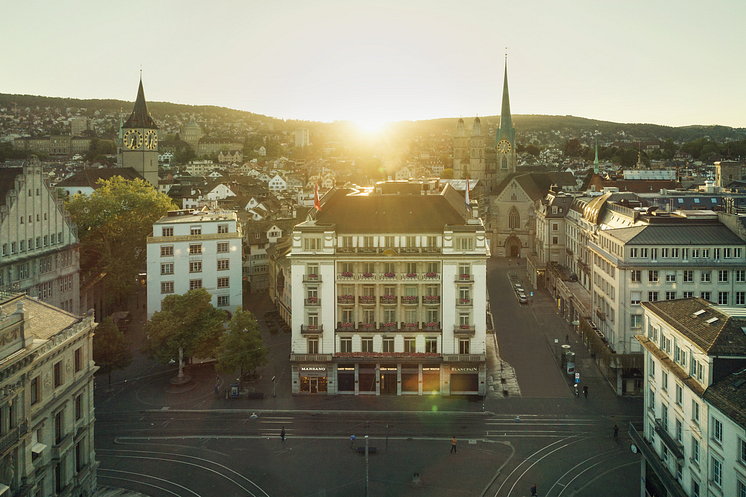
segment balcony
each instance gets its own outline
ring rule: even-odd
[[[380,275],[379,274],[379,279],[385,281],[394,281],[398,278],[397,277],[396,273],[391,272],[387,272]]]
[[[384,323],[379,323],[379,331],[386,332],[394,332],[398,330],[396,322],[386,322]]]
[[[376,275],[373,273],[367,272],[363,272],[365,273],[361,273],[358,275],[358,279],[363,281],[367,280],[371,280],[372,281],[376,279]]]
[[[330,362],[332,359],[332,354],[290,354],[290,362]]]
[[[353,280],[355,275],[351,272],[341,272],[337,274],[337,281],[342,280],[340,281],[349,280]]]
[[[422,328],[420,328],[424,331],[440,332],[442,331],[441,324],[440,322],[422,322]]]
[[[670,496],[675,497],[686,497],[686,493],[676,479],[670,472],[658,456],[654,448],[649,445],[640,432],[642,431],[642,426],[636,427],[631,421],[627,429],[632,441],[642,455],[647,464],[658,477]]]
[[[306,274],[308,275],[303,275],[303,282],[306,283],[320,283],[322,280],[320,275],[316,274]]]
[[[419,274],[417,273],[406,273],[401,275],[400,279],[403,281],[414,281],[419,280]]]
[[[674,456],[679,460],[684,459],[684,449],[682,443],[674,439],[665,428],[661,424],[660,420],[656,419],[655,424],[655,431]]]
[[[354,304],[355,302],[355,297],[352,295],[341,295],[337,297],[337,302],[341,304]]]
[[[456,300],[456,305],[459,306],[472,306],[473,304],[473,299],[467,298],[460,298]]]
[[[376,323],[367,323],[359,322],[358,325],[358,331],[363,332],[373,332],[377,331]]]
[[[323,325],[301,325],[301,335],[317,335],[323,333]]]
[[[409,323],[401,322],[401,324],[400,331],[405,332],[409,331],[410,332],[419,331],[419,323]]]
[[[454,325],[454,335],[473,335],[475,332],[475,326],[473,325]]]
[[[306,299],[305,300],[305,305],[308,306],[318,306],[320,305],[320,301],[318,297],[310,297]]]
[[[350,332],[355,331],[355,323],[351,322],[338,322],[337,324],[336,331],[339,332]]]
[[[358,296],[358,303],[364,305],[375,305],[376,301],[376,297],[372,295],[365,295],[361,296]]]
[[[427,281],[440,281],[441,277],[440,273],[432,272],[427,272],[423,274],[422,280]]]
[[[380,303],[383,304],[396,304],[399,298],[395,295],[383,295],[381,296],[380,297]]]
[[[428,305],[435,305],[440,304],[440,296],[432,295],[426,295],[422,297],[423,304]]]
[[[52,446],[52,460],[57,461],[61,460],[64,456],[67,451],[70,450],[73,444],[73,433],[69,433],[57,444]]]
[[[419,302],[419,297],[417,296],[402,296],[401,299],[401,304],[406,305],[417,305]]]
[[[18,426],[8,431],[0,440],[0,454],[4,454],[12,447],[19,442],[21,438],[28,432],[28,424],[26,420]]]
[[[473,283],[474,281],[474,276],[471,274],[458,274],[460,275],[456,275],[455,280],[456,282],[467,283]]]
[[[455,354],[453,355],[447,355],[443,356],[445,362],[486,362],[486,355],[482,354]]]

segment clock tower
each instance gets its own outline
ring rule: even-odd
[[[148,111],[141,79],[133,111],[121,128],[121,145],[122,167],[135,169],[144,179],[156,187],[158,186],[158,128]]]
[[[508,175],[516,171],[515,127],[513,127],[510,109],[508,85],[507,72],[507,57],[506,55],[505,65],[500,126],[496,133],[496,140],[495,144],[496,154],[496,182],[498,183]]]

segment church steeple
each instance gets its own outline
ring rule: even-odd
[[[143,88],[142,79],[140,79],[138,93],[132,113],[124,125],[124,128],[158,129],[158,127],[150,115],[148,111]]]
[[[596,133],[595,140],[595,149],[594,170],[594,174],[598,174],[599,170],[598,149],[598,136]]]
[[[502,139],[508,140],[512,146],[515,146],[515,129],[512,123],[512,118],[510,110],[509,91],[508,87],[507,66],[507,54],[505,60],[503,90],[502,101],[500,127],[496,134],[496,144]]]

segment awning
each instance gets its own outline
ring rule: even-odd
[[[42,453],[47,447],[47,445],[40,443],[34,443],[31,448],[33,454],[37,454],[38,455]]]

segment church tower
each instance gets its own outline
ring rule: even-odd
[[[144,179],[156,187],[158,186],[158,128],[148,111],[141,79],[140,81],[138,92],[132,113],[121,128],[122,136],[122,167],[135,169]]]
[[[496,181],[498,182],[505,178],[507,175],[516,171],[515,127],[513,127],[510,109],[507,72],[507,55],[505,60],[504,79],[500,125],[496,133],[496,168],[497,176]]]
[[[454,178],[459,178],[463,175],[465,179],[466,172],[465,167],[466,169],[468,162],[464,159],[468,159],[468,139],[463,119],[461,118],[458,120],[456,133],[453,139],[452,145],[453,149],[453,163],[452,167],[454,171]]]
[[[470,165],[469,170],[470,178],[476,180],[486,180],[486,173],[485,142],[479,117],[475,117],[472,133],[469,139],[469,151]]]

